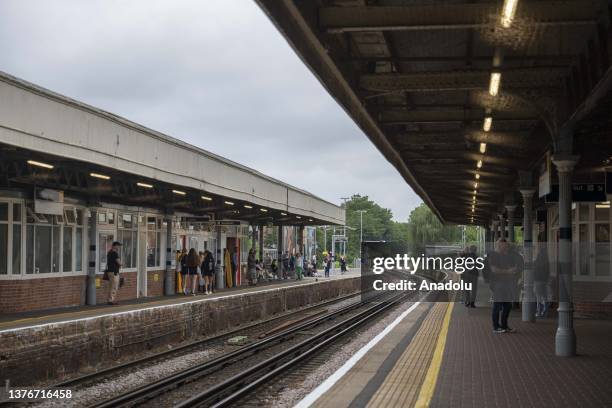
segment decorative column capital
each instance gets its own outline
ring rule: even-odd
[[[530,188],[520,188],[519,190],[522,195],[524,199],[530,198],[534,195],[536,190],[534,188],[528,187]]]
[[[517,206],[515,205],[505,205],[506,211],[507,209],[508,214],[516,212],[515,211]]]
[[[568,173],[573,171],[573,169],[578,162],[581,156],[575,155],[561,154],[557,154],[552,157],[552,161],[555,165],[559,173]]]

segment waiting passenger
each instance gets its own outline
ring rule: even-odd
[[[289,256],[287,252],[285,251],[282,256],[282,278],[287,280],[289,268]]]
[[[204,293],[207,294],[212,293],[212,283],[214,276],[215,271],[214,270],[215,266],[213,257],[210,251],[206,250],[204,254],[203,261],[201,265],[201,269],[204,280]]]
[[[120,273],[120,267],[123,265],[120,257],[120,247],[123,245],[119,242],[115,241],[107,254],[107,265],[105,274],[109,281],[109,293],[108,304],[113,305],[117,305],[116,299],[121,280]]]
[[[516,292],[515,287],[515,278],[517,271],[522,269],[522,258],[518,255],[511,253],[509,246],[505,239],[500,239],[496,244],[495,252],[490,255],[489,259],[490,273],[490,284],[493,294],[493,308],[492,313],[493,329],[495,333],[500,333],[513,332],[516,331],[508,326],[508,318]]]
[[[298,252],[296,259],[296,267],[295,265],[296,271],[296,279],[298,280],[302,280],[303,278],[303,268],[304,260],[301,254],[299,253]]]
[[[545,318],[548,308],[548,302],[549,298],[548,291],[548,285],[550,276],[549,267],[549,261],[546,243],[540,241],[542,246],[537,255],[534,265],[534,281],[536,301],[536,317]]]
[[[185,250],[183,250],[180,257],[179,261],[181,277],[182,281],[182,290],[185,295],[187,295],[189,286],[188,283],[189,279],[187,263],[187,259],[188,257]]]
[[[340,262],[341,274],[343,274],[347,272],[347,263],[346,258],[344,255],[340,258]]]
[[[270,269],[272,273],[273,279],[277,280],[281,278],[278,275],[278,265],[276,259],[273,259],[270,266]]]
[[[256,266],[255,251],[252,247],[249,251],[247,261],[247,268],[249,283],[249,285],[256,285],[257,281],[257,273]]]
[[[199,256],[193,247],[191,248],[186,258],[186,264],[187,274],[188,280],[191,280],[191,293],[194,297],[196,294],[198,282],[198,276],[197,271],[200,264],[199,260]]]

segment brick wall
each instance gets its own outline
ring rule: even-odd
[[[85,303],[86,276],[80,274],[79,276],[63,277],[55,277],[32,279],[0,280],[0,314],[7,313],[14,313],[34,310],[49,309],[81,305]]]
[[[15,386],[27,386],[39,380],[55,378],[62,375],[73,375],[85,368],[99,369],[115,364],[118,359],[129,356],[133,358],[144,351],[179,343],[203,335],[210,335],[235,328],[259,319],[270,317],[282,312],[303,307],[360,290],[360,278],[347,278],[291,287],[284,287],[213,299],[202,298],[187,303],[137,310],[132,312],[64,323],[54,323],[37,327],[0,331],[0,384],[7,378]]]
[[[124,278],[124,286],[120,288],[118,292],[117,301],[135,299],[137,296],[137,272],[122,272],[120,276]],[[100,286],[96,290],[96,304],[102,304],[107,303],[110,289],[110,282],[108,281],[100,280]],[[98,277],[102,279],[101,273]]]

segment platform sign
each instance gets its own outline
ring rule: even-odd
[[[64,192],[50,189],[37,189],[35,192],[34,209],[36,213],[51,215],[63,215]]]
[[[572,202],[603,202],[607,200],[606,195],[606,187],[605,183],[582,183],[578,184],[572,184]],[[551,203],[559,201],[559,185],[553,185],[550,194],[546,195],[546,202]]]
[[[539,176],[538,185],[538,196],[543,197],[551,193],[551,164],[550,153],[547,153],[544,162],[541,167]]]
[[[612,172],[609,171],[605,173],[605,186],[606,194],[608,195],[612,195]]]

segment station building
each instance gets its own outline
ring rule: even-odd
[[[225,268],[226,251],[235,252],[240,268],[231,285],[246,284],[246,257],[251,243],[258,243],[261,258],[264,228],[278,228],[277,250],[303,250],[306,226],[344,224],[344,210],[307,192],[219,156],[101,110],[6,74],[0,73],[0,314],[106,302],[108,287],[101,280],[107,253],[113,241],[121,241],[125,285],[120,291],[119,300],[158,296],[175,293],[176,251],[183,249],[210,250]],[[224,279],[218,279],[217,284],[224,285]]]

